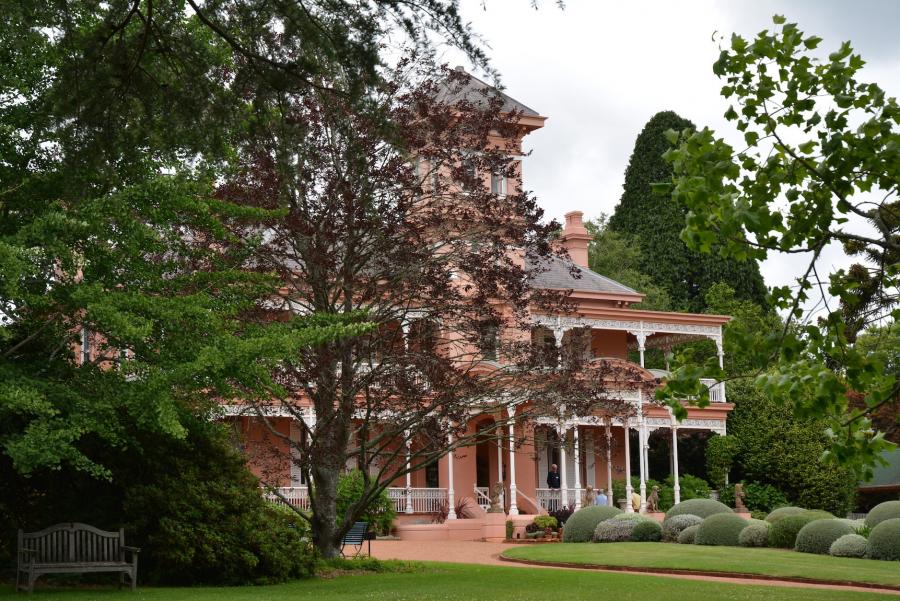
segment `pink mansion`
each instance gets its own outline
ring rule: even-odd
[[[564,506],[580,507],[586,487],[608,491],[608,504],[621,504],[611,493],[614,481],[625,479],[629,499],[632,493],[629,475],[639,477],[640,511],[646,510],[650,433],[662,430],[669,437],[675,501],[679,500],[678,467],[678,432],[699,431],[726,433],[726,417],[733,406],[726,402],[724,383],[704,382],[710,389],[710,405],[704,408],[688,407],[688,418],[677,423],[668,409],[652,402],[655,389],[667,372],[644,368],[645,350],[665,349],[700,338],[714,341],[722,364],[722,326],[729,320],[727,316],[654,311],[641,309],[642,294],[588,268],[588,248],[591,238],[583,223],[582,211],[567,212],[561,241],[572,263],[555,260],[535,278],[536,287],[569,292],[576,313],[563,315],[534,312],[530,330],[519,334],[538,344],[566,345],[577,332],[591,358],[624,364],[641,373],[642,385],[621,393],[634,407],[632,419],[608,419],[595,414],[572,417],[563,421],[539,418],[516,422],[514,407],[507,416],[476,415],[467,425],[468,432],[497,431],[498,418],[504,421],[507,436],[486,439],[456,450],[432,465],[413,472],[392,484],[388,491],[398,515],[398,533],[405,538],[442,538],[477,539],[485,537],[483,519],[459,519],[454,510],[457,500],[467,496],[485,510],[490,502],[489,487],[501,481],[503,488],[502,499],[507,515],[518,524],[530,523],[531,516]],[[251,458],[251,467],[258,470],[251,457],[262,453],[290,455],[288,444],[270,437],[261,419],[234,411],[227,419],[234,421]],[[298,507],[308,507],[307,485],[297,467],[287,460],[279,477],[280,493]],[[546,118],[513,98],[505,97],[505,103],[519,114],[522,136],[543,127]],[[268,417],[269,424],[286,438],[296,440],[301,433],[293,417]],[[484,182],[500,192],[521,185],[521,168],[516,179]],[[430,515],[443,506],[450,509],[444,524],[428,524]],[[560,487],[548,488],[546,478],[552,464],[558,465]],[[303,417],[307,427],[314,430],[316,418],[311,406]],[[557,444],[537,445],[536,430],[543,440],[553,439]],[[487,86],[473,77],[472,86]],[[661,480],[670,474],[652,474]]]

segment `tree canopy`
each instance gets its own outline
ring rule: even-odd
[[[672,304],[667,290],[649,275],[641,271],[645,263],[644,258],[646,254],[637,237],[613,231],[609,226],[607,216],[602,214],[598,219],[586,222],[585,226],[593,237],[588,248],[589,268],[595,272],[610,278],[646,295],[640,306],[645,309],[669,310]]]
[[[704,297],[710,286],[723,281],[735,290],[738,298],[751,300],[761,305],[765,303],[766,289],[755,261],[745,261],[705,255],[688,247],[681,239],[681,232],[685,226],[687,212],[684,206],[668,198],[652,193],[652,184],[672,178],[672,168],[662,157],[669,147],[664,133],[669,130],[694,130],[694,124],[671,111],[664,111],[653,116],[638,136],[626,172],[622,197],[609,221],[609,229],[624,236],[632,244],[639,244],[642,250],[638,270],[646,274],[667,292],[673,309],[700,312],[705,308]]]
[[[885,444],[882,435],[871,429],[870,415],[898,402],[900,377],[886,368],[884,353],[868,353],[852,344],[860,330],[888,319],[897,321],[900,226],[897,183],[900,178],[900,106],[878,84],[857,79],[864,62],[847,41],[827,56],[818,50],[823,39],[803,32],[780,16],[774,17],[775,29],[762,31],[750,41],[735,33],[712,68],[723,83],[721,95],[731,103],[724,115],[744,137],[739,151],[709,130],[673,129],[666,135],[675,146],[664,155],[675,175],[655,189],[686,209],[688,218],[682,236],[692,249],[725,257],[761,259],[780,255],[801,257],[804,263],[795,285],[772,290],[773,303],[785,314],[786,323],[779,332],[748,333],[742,344],[752,350],[759,383],[776,402],[791,408],[798,417],[826,417],[832,439],[830,454],[841,463],[856,466],[865,477]],[[861,261],[846,271],[823,265],[823,251],[833,243]],[[698,372],[687,368],[669,382],[674,389]]]

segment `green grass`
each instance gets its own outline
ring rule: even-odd
[[[757,574],[781,577],[801,577],[841,582],[849,581],[881,584],[900,585],[900,563],[799,553],[785,550],[760,548],[720,547],[655,543],[572,544],[539,545],[511,548],[503,553],[508,557],[543,561],[651,568],[690,569]]]
[[[303,601],[361,600],[374,601],[470,601],[474,599],[485,601],[578,601],[600,598],[633,601],[694,601],[698,599],[705,601],[861,601],[896,598],[875,593],[791,588],[695,581],[640,575],[532,568],[480,566],[452,564],[426,564],[419,569],[409,572],[331,574],[327,577],[270,586],[223,588],[204,587],[188,588],[139,588],[136,593],[116,590],[114,586],[64,590],[40,589],[32,596],[37,601]],[[24,599],[8,588],[0,589],[0,600]]]

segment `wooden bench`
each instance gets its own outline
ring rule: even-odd
[[[61,523],[37,532],[29,533],[18,530],[16,589],[32,592],[35,580],[41,575],[63,573],[119,572],[119,587],[121,587],[127,574],[133,591],[135,589],[139,548],[124,545],[124,530],[108,532],[83,523]]]
[[[344,536],[341,542],[341,554],[344,558],[349,556],[345,552],[345,547],[350,546],[355,548],[355,551],[351,557],[357,557],[361,554],[364,541],[369,540],[369,556],[371,556],[371,539],[368,535],[368,522],[355,522],[348,532]]]

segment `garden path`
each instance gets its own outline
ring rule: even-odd
[[[763,580],[751,578],[679,574],[627,569],[607,570],[592,568],[554,568],[550,566],[527,565],[503,560],[499,557],[503,551],[520,545],[492,542],[462,541],[415,541],[379,540],[372,543],[372,556],[381,559],[391,559],[411,561],[427,561],[474,564],[527,568],[574,569],[592,569],[599,572],[622,572],[660,577],[753,585],[861,591],[862,592],[878,592],[900,596],[900,591],[876,588],[829,584],[819,584],[781,580]]]

